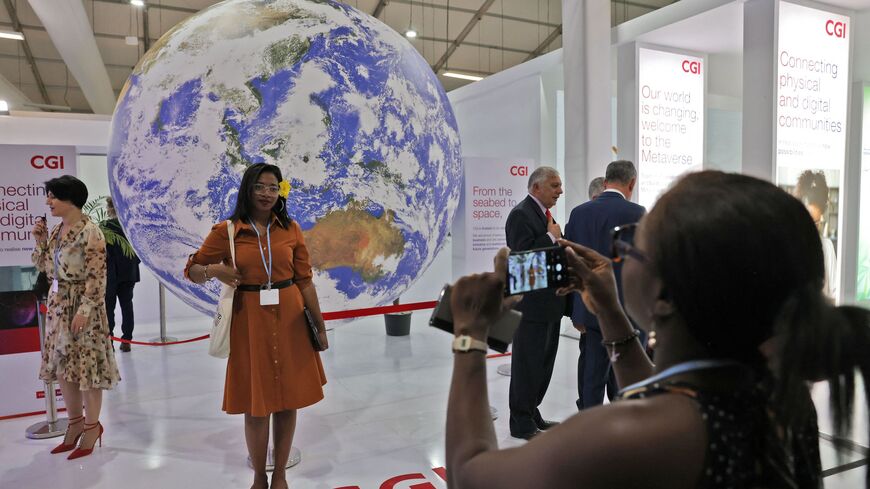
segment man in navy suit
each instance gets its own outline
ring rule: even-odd
[[[516,309],[524,314],[513,339],[509,398],[511,435],[517,438],[528,439],[558,423],[544,420],[538,409],[546,392],[552,375],[558,344],[560,330],[559,325],[569,303],[566,297],[557,296],[553,288],[526,293]],[[511,210],[506,222],[506,243],[513,252],[556,246],[556,240],[562,237],[561,227],[554,219],[550,210],[563,192],[561,179],[558,172],[550,167],[540,167],[532,172],[528,182],[529,195]]]
[[[632,161],[620,160],[609,164],[606,170],[604,191],[596,198],[573,209],[566,227],[565,239],[591,248],[605,256],[611,256],[611,233],[614,227],[638,222],[646,211],[643,207],[630,201],[637,179],[637,173]],[[578,396],[577,405],[580,410],[602,404],[606,386],[608,398],[612,399],[618,390],[606,349],[601,345],[602,337],[597,317],[588,310],[578,294],[574,294],[572,320],[575,326],[582,334],[580,342],[580,357],[578,361]],[[623,300],[621,273],[621,264],[615,262],[614,271],[621,303]]]

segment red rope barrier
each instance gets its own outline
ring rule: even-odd
[[[323,313],[324,320],[331,320],[370,316],[382,314],[408,312],[417,310],[430,309],[435,307],[438,301],[430,301],[428,302],[423,302],[368,308]],[[189,339],[165,343],[159,342],[146,342],[127,340],[118,337],[110,336],[113,341],[138,345],[151,346],[165,346],[181,344],[199,341],[207,339],[211,336],[207,334]],[[486,355],[487,359],[497,358],[511,356],[511,352],[505,353],[497,353]]]
[[[189,339],[171,342],[144,342],[124,339],[112,336],[110,336],[111,339],[120,343],[125,343],[138,345],[151,346],[164,346],[181,344],[199,341],[209,338],[211,336],[208,334]]]
[[[425,309],[433,309],[436,305],[438,301],[431,301],[427,302],[422,302],[369,308],[323,313],[324,320],[329,320],[344,319],[369,316],[382,314],[406,312]]]
[[[500,353],[490,354],[485,357],[488,359],[497,358],[511,356],[512,352],[508,352],[504,353]]]
[[[325,321],[332,320],[371,316],[382,314],[408,312],[417,310],[430,309],[435,307],[438,301],[423,302],[368,308],[323,313],[323,317]],[[209,338],[211,336],[207,334],[201,336],[189,339],[172,342],[144,342],[129,340],[111,336],[112,340],[117,342],[148,346],[163,346],[174,345],[199,341]]]

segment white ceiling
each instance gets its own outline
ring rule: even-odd
[[[469,83],[439,75],[447,70],[484,75],[500,71],[561,47],[561,0],[495,0],[477,23],[475,13],[488,2],[483,0],[345,0],[346,3],[370,14],[378,10],[380,19],[403,34],[411,26],[420,36],[411,42],[434,67],[469,23],[473,28],[437,72],[447,91]],[[27,96],[32,103],[65,106],[79,112],[93,112],[92,105],[84,94],[90,92],[87,80],[77,80],[74,69],[67,69],[73,55],[85,48],[64,46],[65,59],[54,44],[65,33],[47,32],[47,15],[62,16],[60,9],[46,13],[39,4],[68,3],[82,2],[88,23],[83,16],[77,31],[91,31],[115,97],[146,47],[143,10],[131,6],[127,0],[0,0],[0,30],[14,30],[16,24],[20,24],[27,43],[0,38],[0,76]],[[152,44],[174,25],[200,10],[218,2],[213,0],[147,0],[148,45]],[[617,24],[672,3],[677,0],[613,0],[612,23]],[[126,45],[126,36],[136,36],[139,40],[138,46]],[[29,47],[36,69],[31,68],[26,51]],[[91,95],[91,101],[99,106],[106,106]],[[33,10],[35,6],[46,23]],[[10,13],[13,9],[16,14],[14,21]],[[78,67],[82,59],[73,62]],[[84,92],[78,83],[85,85]]]
[[[732,2],[680,21],[672,23],[639,36],[636,40],[641,42],[666,46],[673,48],[709,54],[741,54],[743,46],[743,7],[741,3]]]
[[[860,11],[866,9],[870,9],[870,0],[822,0],[822,2],[830,5],[847,9],[851,10]]]

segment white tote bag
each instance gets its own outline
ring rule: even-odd
[[[235,288],[223,283],[210,336],[209,351],[210,355],[217,358],[228,358],[230,351],[230,330],[232,318],[233,304],[233,300]],[[233,268],[235,268],[234,225],[231,220],[227,220],[227,227]]]

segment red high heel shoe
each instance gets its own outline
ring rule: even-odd
[[[102,445],[101,440],[104,430],[100,422],[92,424],[85,423],[85,427],[83,433],[94,429],[99,428],[99,433],[97,438],[91,446],[90,448],[84,448],[80,446],[73,451],[68,457],[68,461],[89,455],[93,452],[95,444],[96,445],[98,441],[100,447]],[[83,443],[84,439],[82,437],[82,442],[80,445]]]
[[[77,445],[77,444],[83,433],[83,431],[81,431],[70,444],[62,443],[57,446],[51,450],[50,454],[55,454],[69,451],[74,449]],[[79,417],[70,418],[68,421],[67,433],[65,433],[64,437],[64,441],[66,441],[66,437],[68,433],[71,426],[75,425],[84,420],[84,416],[77,416]]]

